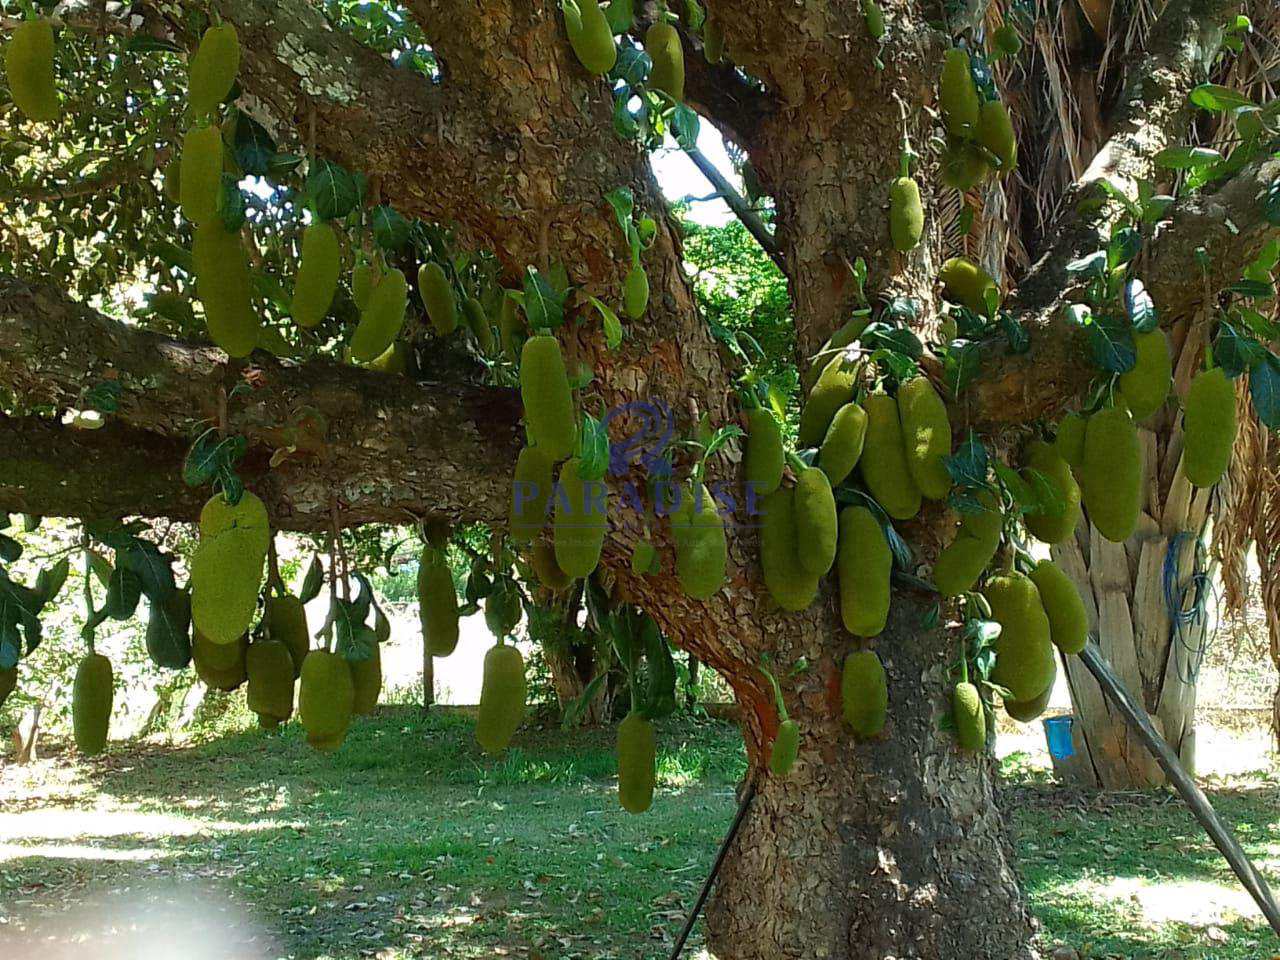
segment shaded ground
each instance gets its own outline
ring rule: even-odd
[[[660,726],[660,791],[650,816],[630,817],[615,802],[611,732],[530,731],[501,762],[486,760],[475,749],[468,718],[441,714],[423,722],[411,708],[392,707],[356,725],[342,751],[329,758],[310,751],[293,728],[276,737],[238,731],[190,748],[119,744],[93,764],[60,759],[0,770],[0,956],[17,960],[68,956],[220,958],[497,957],[644,960],[665,956],[730,819],[743,755],[734,728],[714,722],[674,721]],[[1260,918],[1186,811],[1167,795],[1074,798],[1050,787],[1043,772],[1015,756],[1004,761],[1011,782],[1004,802],[1017,832],[1028,894],[1050,940],[1068,943],[1086,957],[1253,960],[1280,954]],[[1280,779],[1258,773],[1214,784],[1211,797],[1273,880],[1280,871]]]

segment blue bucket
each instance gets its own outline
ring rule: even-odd
[[[1066,715],[1045,718],[1041,721],[1044,727],[1049,751],[1053,759],[1060,761],[1068,759],[1074,755],[1074,749],[1072,737],[1073,716]]]

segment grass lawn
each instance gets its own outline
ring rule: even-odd
[[[672,721],[660,727],[660,792],[650,816],[630,817],[615,802],[611,732],[531,731],[498,763],[479,756],[466,717],[441,713],[423,721],[411,708],[384,707],[378,717],[357,723],[340,753],[322,757],[306,747],[294,725],[278,737],[237,730],[189,747],[120,743],[93,764],[55,759],[0,769],[0,956],[17,960],[66,956],[214,958],[500,957],[645,959],[665,957],[734,810],[733,788],[744,763],[735,729],[717,722]],[[1027,892],[1051,942],[1068,943],[1086,957],[1258,960],[1280,950],[1191,816],[1169,796],[1070,797],[1015,757],[1007,763],[1006,805],[1016,830]],[[1280,871],[1280,779],[1260,775],[1213,786],[1210,796],[1272,878]]]

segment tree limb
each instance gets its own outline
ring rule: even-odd
[[[756,212],[727,180],[710,160],[696,147],[686,147],[684,151],[712,185],[716,188],[718,196],[722,198],[746,229],[780,269],[785,273],[786,264],[775,238]]]

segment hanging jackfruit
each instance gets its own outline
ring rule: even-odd
[[[95,756],[103,750],[107,740],[113,701],[113,672],[109,660],[101,654],[91,653],[83,657],[77,667],[73,684],[72,713],[74,739],[78,750],[85,756]]]
[[[685,71],[681,41],[676,28],[670,23],[659,20],[650,26],[646,33],[644,46],[653,63],[648,82],[650,88],[664,92],[678,103],[684,100]]]
[[[530,542],[544,527],[554,483],[553,462],[539,447],[525,447],[519,454],[513,478],[509,532],[513,540],[524,543]]]
[[[1029,576],[1036,586],[1049,623],[1051,642],[1064,654],[1078,654],[1084,649],[1088,636],[1088,617],[1083,600],[1077,587],[1059,566],[1051,560],[1046,559],[1039,562]]]
[[[368,362],[376,359],[387,350],[402,328],[407,305],[408,287],[403,273],[397,269],[391,269],[382,278],[370,296],[367,307],[363,312],[351,339],[350,348],[352,358],[358,362]]]
[[[527,333],[521,314],[514,299],[504,294],[500,303],[498,324],[500,344],[507,359],[513,363],[518,361]]]
[[[524,406],[526,428],[531,439],[552,460],[561,460],[573,452],[576,439],[576,426],[572,395],[559,343],[553,335],[541,334],[529,338],[522,349],[520,368],[521,395]]]
[[[622,807],[632,814],[644,813],[651,806],[656,776],[656,747],[652,723],[633,709],[619,725],[617,733],[618,782],[618,795]]]
[[[579,474],[580,460],[572,457],[562,465],[555,494],[554,543],[556,561],[560,568],[571,577],[580,578],[590,575],[598,565],[605,535],[608,527],[607,507],[608,503],[608,489],[603,480],[585,481]]]
[[[980,112],[979,95],[971,73],[969,53],[959,48],[952,48],[946,52],[940,83],[939,97],[942,115],[948,136],[959,139],[971,139],[977,131]]]
[[[480,300],[474,297],[468,297],[464,300],[463,313],[466,319],[468,328],[476,340],[476,344],[481,354],[485,356],[492,354],[494,347],[494,338],[488,317]]]
[[[1022,40],[1016,28],[1010,24],[1004,23],[992,33],[993,48],[1005,56],[1015,56],[1022,50]]]
[[[849,506],[841,509],[839,521],[838,573],[841,617],[845,629],[856,636],[869,637],[877,636],[885,629],[890,605],[890,583],[892,555],[882,527],[868,508],[861,506]]]
[[[814,447],[822,442],[837,411],[852,400],[857,382],[858,364],[848,359],[842,354],[837,354],[829,360],[808,395],[801,413],[797,442],[800,447]]]
[[[497,754],[506,749],[525,716],[527,691],[524,661],[519,651],[511,644],[496,644],[486,654],[483,666],[482,687],[475,731],[476,740],[486,754]]]
[[[984,102],[981,107],[978,128],[978,141],[999,160],[999,174],[1006,177],[1016,166],[1017,158],[1017,144],[1009,113],[1003,102],[996,100]]]
[[[677,577],[686,595],[696,600],[706,600],[715,594],[724,583],[727,559],[727,542],[723,523],[715,499],[705,485],[699,485],[696,489],[686,486],[682,489],[681,502],[671,516],[672,532],[675,548]]]
[[[197,630],[214,643],[232,644],[249,628],[256,610],[270,533],[266,509],[261,500],[246,490],[237,505],[229,505],[220,493],[206,503],[200,518],[200,538],[191,563],[192,619]]]
[[[1053,668],[1050,681],[1043,691],[1035,697],[1025,701],[1017,701],[1010,699],[1004,699],[1003,704],[1006,712],[1012,719],[1025,723],[1031,722],[1039,717],[1047,707],[1052,696],[1057,674],[1056,657],[1053,661]]]
[[[352,709],[353,715],[361,716],[372,715],[376,709],[382,687],[382,677],[380,645],[375,642],[371,656],[363,660],[353,660],[349,662],[353,687],[353,702]]]
[[[763,497],[777,490],[781,483],[785,462],[785,454],[780,427],[771,413],[766,408],[758,407],[747,412],[748,429],[744,463],[745,479],[757,497]]]
[[[357,308],[362,311],[366,308],[373,291],[381,279],[382,273],[379,264],[371,260],[361,259],[353,268],[351,284],[352,298]]]
[[[443,268],[435,262],[426,262],[419,268],[418,277],[419,291],[427,311],[433,329],[438,337],[447,337],[456,330],[458,323],[458,308],[454,291]]]
[[[1119,391],[1135,422],[1144,421],[1164,405],[1172,386],[1172,364],[1167,338],[1163,330],[1157,329],[1146,332],[1134,332],[1133,337],[1136,350],[1136,361],[1134,367],[1120,375],[1118,383]]]
[[[261,727],[268,730],[274,729],[292,716],[294,704],[294,674],[292,657],[287,646],[278,640],[263,640],[251,644],[246,654],[247,694],[247,705],[257,716]]]
[[[879,40],[886,34],[886,24],[884,15],[876,0],[862,0],[862,9],[868,32],[872,39]]]
[[[891,236],[895,249],[905,252],[915,247],[919,242],[923,233],[924,215],[918,183],[910,177],[903,176],[895,179],[889,188]]]
[[[975,313],[986,314],[986,294],[988,290],[999,290],[992,277],[976,264],[962,256],[945,261],[938,276],[943,285],[943,295],[947,300],[964,306]]]
[[[776,776],[786,777],[798,756],[800,730],[795,720],[787,719],[780,724],[770,749],[769,764],[771,772]]]
[[[300,674],[302,664],[308,654],[310,646],[310,635],[304,606],[300,598],[292,595],[268,596],[265,603],[264,619],[268,637],[284,644],[289,651],[294,667],[294,678]]]
[[[617,52],[609,22],[596,0],[577,0],[577,14],[570,8],[564,8],[566,28],[573,51],[585,69],[593,75],[602,76],[609,72],[616,62]]]
[[[193,635],[192,650],[192,662],[199,679],[211,688],[227,692],[237,689],[247,679],[247,652],[249,645],[248,634],[243,635],[234,643],[228,644],[214,643],[196,630]]]
[[[982,508],[976,512],[962,514],[959,529],[954,540],[940,552],[933,569],[934,584],[943,597],[954,597],[971,590],[994,556],[999,545],[1002,529],[1002,518],[997,497],[989,490],[983,490],[977,495]]]
[[[987,728],[984,707],[977,687],[973,683],[961,682],[954,687],[952,701],[952,714],[956,727],[958,741],[961,748],[971,752],[980,752],[985,748]]]
[[[298,700],[299,719],[307,734],[308,743],[317,750],[327,753],[337,751],[345,738],[352,716],[354,704],[354,686],[350,667],[346,659],[326,650],[315,650],[306,659],[301,673]]]
[[[1211,487],[1220,480],[1229,466],[1237,431],[1234,385],[1220,366],[1197,374],[1192,380],[1185,403],[1183,424],[1184,432],[1183,471],[1188,480],[1197,487]]]
[[[916,376],[902,383],[897,393],[897,404],[904,439],[907,465],[914,481],[923,496],[933,500],[946,499],[953,483],[943,460],[951,454],[952,434],[946,406],[926,377]]]
[[[446,657],[453,653],[459,638],[459,623],[458,600],[452,575],[443,552],[433,547],[424,547],[420,560],[417,583],[420,621],[426,649],[433,657]]]
[[[883,729],[886,719],[888,702],[887,679],[882,663],[873,651],[863,650],[850,653],[844,662],[841,685],[842,710],[845,722],[858,738],[869,738],[875,736]]]
[[[634,319],[640,318],[644,313],[649,299],[650,291],[646,272],[642,266],[637,263],[631,267],[624,281],[623,306],[625,315]]]
[[[329,225],[321,222],[312,222],[303,233],[300,262],[291,304],[291,316],[300,327],[309,328],[316,326],[327,314],[337,288],[341,263],[341,253],[337,235]]]
[[[719,23],[715,18],[708,16],[703,26],[703,54],[708,63],[716,65],[724,61],[724,40],[723,31]]]
[[[1096,412],[1088,421],[1085,436],[1084,460],[1078,476],[1083,501],[1090,521],[1105,538],[1114,542],[1124,541],[1134,532],[1141,511],[1144,471],[1142,450],[1135,426],[1127,410],[1122,405]]]
[[[235,27],[230,23],[223,23],[207,29],[189,65],[188,103],[193,116],[201,117],[214,111],[230,92],[238,74],[241,51]]]
[[[811,467],[799,472],[797,484],[794,493],[794,511],[799,561],[806,571],[817,578],[830,571],[835,559],[838,533],[838,520],[834,497],[829,479],[822,470]]]
[[[921,505],[921,493],[908,467],[906,445],[896,400],[881,391],[866,396],[863,406],[867,416],[867,427],[863,453],[859,462],[859,468],[868,489],[890,517],[897,519],[909,519],[918,513]]]
[[[817,594],[818,579],[801,564],[799,557],[799,544],[794,511],[794,488],[780,488],[760,502],[761,539],[761,560],[765,584],[771,596],[783,610],[798,611],[807,608]]]
[[[1084,461],[1084,443],[1087,421],[1085,417],[1076,413],[1066,415],[1058,426],[1053,445],[1055,450],[1070,467],[1077,478]]]
[[[1068,463],[1061,457],[1056,446],[1040,441],[1035,441],[1027,446],[1027,467],[1040,473],[1053,489],[1057,504],[1043,504],[1041,512],[1025,514],[1025,523],[1029,532],[1043,543],[1056,544],[1066,541],[1074,532],[1081,516],[1080,502],[1082,493]]]
[[[530,559],[530,563],[540,583],[548,589],[554,592],[559,592],[569,587],[574,580],[560,568],[557,562],[553,545],[543,540],[536,540],[533,546]]]
[[[858,316],[848,321],[835,331],[824,343],[817,353],[813,362],[808,365],[802,377],[802,387],[807,393],[836,355],[836,351],[841,351],[857,340],[869,324],[869,316]]]
[[[31,121],[55,121],[61,116],[61,106],[56,88],[54,70],[55,44],[52,26],[49,20],[41,18],[19,22],[13,29],[5,51],[5,69],[11,96],[18,109]]]
[[[1036,583],[1020,573],[1012,572],[990,578],[982,592],[992,610],[992,618],[1001,625],[1001,632],[995,643],[996,662],[990,677],[993,682],[1008,689],[1015,700],[1029,700],[1039,695],[1050,681],[1055,669],[1049,622]]]
[[[175,590],[160,600],[151,600],[145,637],[145,643],[149,658],[158,666],[169,669],[183,669],[189,664],[191,657],[191,609],[190,594],[185,590]]]
[[[252,306],[250,277],[244,249],[237,233],[226,230],[220,221],[214,220],[195,228],[192,255],[197,293],[201,301],[210,338],[232,358],[248,356],[257,345],[261,329],[260,320]]]
[[[966,193],[989,177],[991,170],[983,151],[973,143],[955,141],[947,144],[943,152],[939,169],[939,178],[943,185]]]
[[[404,375],[409,371],[413,362],[413,353],[409,345],[402,341],[395,341],[382,354],[365,365],[368,369],[392,375]]]
[[[833,418],[818,453],[817,465],[828,477],[832,486],[837,486],[850,474],[861,456],[865,442],[867,419],[865,411],[857,403],[851,402],[841,407]]]
[[[181,210],[186,219],[197,225],[211,225],[217,217],[222,186],[223,148],[220,128],[211,125],[190,129],[184,137],[180,162],[179,189]]]

